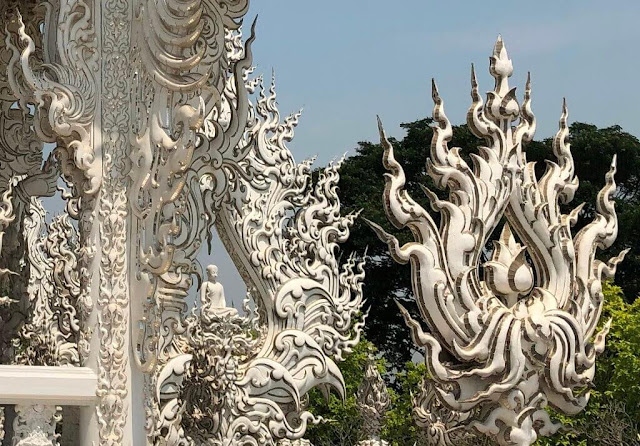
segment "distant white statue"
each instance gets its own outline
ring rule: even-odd
[[[201,313],[209,317],[216,316],[236,316],[238,313],[236,309],[232,307],[227,307],[223,285],[217,281],[218,275],[218,267],[215,265],[210,265],[206,268],[207,274],[207,280],[202,284],[200,296],[201,306]]]

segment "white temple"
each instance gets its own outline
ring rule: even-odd
[[[301,398],[314,386],[327,386],[344,393],[344,383],[336,362],[358,342],[360,330],[362,263],[354,258],[339,265],[337,244],[347,239],[355,215],[341,216],[336,190],[338,164],[327,167],[315,186],[311,184],[311,163],[296,164],[285,144],[292,139],[298,115],[280,119],[273,89],[264,90],[262,79],[251,75],[253,33],[245,40],[239,29],[249,1],[152,0],[3,1],[0,6],[3,19],[0,80],[1,129],[0,172],[3,292],[1,321],[3,332],[0,400],[13,410],[13,445],[56,444],[56,428],[68,435],[74,422],[65,407],[79,407],[79,431],[69,444],[102,445],[274,444],[278,439],[298,440],[315,418],[301,406]],[[196,257],[209,241],[216,230],[250,290],[244,314],[226,307],[224,292],[214,267],[202,268]],[[40,197],[53,195],[61,184],[67,212],[47,224]],[[188,293],[202,295],[195,311],[187,311]],[[47,162],[41,166],[46,143],[55,147]]]
[[[304,407],[304,397],[312,388],[331,389],[344,397],[345,383],[337,363],[358,343],[362,327],[364,260],[354,255],[340,259],[339,244],[346,241],[357,214],[341,215],[337,191],[339,163],[328,165],[313,183],[310,162],[296,163],[287,147],[300,115],[279,117],[274,88],[252,73],[253,28],[243,36],[241,26],[249,0],[2,0],[0,8],[0,188],[0,403],[5,409],[2,435],[15,446],[79,445],[83,446],[304,445],[307,425],[321,421]],[[462,429],[485,434],[506,445],[527,445],[559,429],[543,409],[549,404],[571,415],[586,407],[597,354],[602,353],[607,328],[596,333],[602,306],[601,278],[612,276],[622,255],[605,264],[594,259],[595,248],[610,246],[618,233],[613,201],[615,161],[599,196],[597,219],[572,238],[570,229],[580,209],[562,216],[557,203],[570,201],[577,186],[567,135],[566,106],[554,144],[556,159],[539,180],[527,163],[525,145],[535,131],[529,84],[521,105],[508,83],[513,68],[500,39],[490,62],[495,88],[483,103],[473,74],[469,127],[486,141],[470,167],[448,143],[452,131],[434,84],[436,129],[428,169],[436,183],[449,189],[449,200],[440,200],[427,189],[432,207],[442,215],[440,227],[404,190],[405,176],[383,131],[384,162],[389,171],[384,201],[393,225],[412,229],[417,241],[403,247],[377,225],[371,224],[399,262],[411,262],[416,296],[428,333],[401,308],[418,346],[424,350],[430,379],[416,392],[416,422],[427,429],[434,444],[451,444],[451,432]],[[215,265],[201,266],[197,255],[210,244],[215,230],[249,289],[242,312],[230,307]],[[379,429],[390,400],[378,371],[369,369],[359,398],[366,420],[364,445],[385,444]],[[502,233],[490,261],[481,266],[479,253],[503,217]],[[56,195],[65,201],[65,212],[47,221],[42,198]],[[194,309],[189,309],[188,296],[199,296]],[[454,361],[442,360],[445,350]]]

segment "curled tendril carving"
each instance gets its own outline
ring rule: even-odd
[[[249,38],[243,43],[239,19],[246,11],[247,1],[187,1],[168,1],[158,8],[146,1],[135,17],[142,23],[157,23],[152,28],[141,27],[136,65],[137,87],[135,137],[130,159],[133,165],[129,195],[135,231],[140,234],[135,255],[138,282],[133,287],[145,298],[139,320],[141,329],[135,342],[137,366],[146,374],[148,437],[153,444],[182,445],[273,444],[280,439],[300,439],[309,424],[320,420],[304,409],[304,397],[312,387],[333,388],[343,395],[344,381],[336,363],[357,343],[363,323],[361,315],[363,262],[354,256],[341,264],[338,251],[357,215],[341,216],[337,190],[339,162],[328,166],[313,183],[310,161],[297,164],[286,145],[291,139],[300,114],[280,120],[274,85],[266,91],[261,78],[253,78],[251,43],[255,40],[255,22]],[[202,286],[202,268],[196,257],[205,243],[210,241],[215,230],[247,284],[254,310],[248,316],[213,310],[209,304],[188,315],[186,298],[191,289]],[[162,42],[177,39],[180,44],[168,46]],[[178,19],[189,26],[175,26]],[[172,19],[163,19],[170,9]]]
[[[44,44],[56,44],[59,63],[54,63],[42,57],[41,50],[28,31],[40,34],[38,26],[42,24],[47,37],[53,18],[51,5],[42,5],[41,9],[45,12],[34,27],[27,28],[19,11],[7,21],[6,46],[13,52],[7,66],[9,84],[22,109],[27,110],[27,104],[33,105],[35,110],[34,126],[36,134],[42,141],[52,143],[64,141],[61,145],[65,150],[62,170],[68,181],[73,183],[79,194],[95,195],[98,191],[102,178],[101,154],[94,151],[92,127],[95,114],[96,89],[95,74],[98,69],[98,56],[95,46],[95,34],[91,7],[83,0],[65,2],[58,13],[60,25],[55,32],[56,38],[45,39]]]
[[[450,412],[433,431],[439,444],[450,444],[446,430],[468,428],[490,436],[504,445],[530,445],[540,436],[554,434],[561,425],[553,422],[544,409],[549,405],[567,414],[579,413],[587,404],[597,356],[603,351],[609,324],[597,331],[603,303],[602,279],[612,277],[625,252],[605,263],[595,258],[596,249],[609,248],[617,236],[617,220],[613,202],[615,158],[598,197],[596,219],[573,236],[570,228],[576,223],[581,205],[568,215],[561,214],[559,203],[570,203],[578,184],[568,140],[567,107],[564,103],[559,129],[552,146],[557,161],[548,161],[544,175],[537,179],[533,163],[526,161],[525,144],[532,139],[537,123],[531,109],[531,84],[528,78],[522,105],[508,82],[514,68],[500,37],[490,59],[490,73],[495,79],[495,90],[488,92],[486,104],[480,97],[474,70],[471,77],[473,102],[467,114],[467,122],[474,134],[487,142],[471,155],[471,166],[462,158],[459,148],[448,148],[453,131],[434,81],[433,92],[435,127],[426,169],[438,187],[449,189],[449,199],[441,200],[430,190],[423,188],[434,211],[440,214],[440,226],[404,189],[406,177],[380,124],[384,166],[388,169],[384,198],[385,211],[396,228],[410,228],[416,240],[401,247],[397,239],[372,222],[368,222],[389,248],[396,262],[412,264],[413,286],[420,313],[429,329],[426,333],[403,307],[399,306],[415,341],[423,349],[431,382],[420,390],[429,394],[416,397],[418,414],[427,425],[432,407]],[[480,255],[487,240],[504,216],[505,221],[499,240],[495,242],[491,260],[481,265]]]

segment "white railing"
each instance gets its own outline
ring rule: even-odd
[[[0,405],[13,405],[15,412],[12,427],[12,446],[23,446],[35,444],[42,445],[56,445],[56,425],[60,421],[59,406],[94,407],[97,401],[96,391],[98,378],[94,371],[88,368],[80,367],[56,367],[32,366],[0,365]],[[77,439],[72,444],[77,444]]]

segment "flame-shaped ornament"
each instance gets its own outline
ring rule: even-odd
[[[531,84],[528,78],[522,105],[507,81],[514,69],[500,37],[490,59],[490,73],[495,79],[495,89],[488,93],[486,105],[479,95],[475,74],[472,68],[472,103],[466,118],[473,133],[487,142],[472,155],[471,166],[460,156],[460,149],[447,147],[453,132],[434,82],[433,91],[435,125],[427,171],[437,186],[449,190],[449,199],[441,200],[425,187],[432,209],[441,215],[439,228],[428,212],[405,192],[405,175],[380,125],[385,164],[387,170],[384,202],[387,215],[396,228],[409,228],[417,241],[400,246],[398,240],[374,223],[370,223],[398,262],[412,264],[413,284],[420,313],[429,329],[426,333],[404,308],[400,307],[416,343],[423,348],[430,381],[414,401],[420,405],[414,410],[432,434],[434,444],[452,444],[452,435],[464,429],[486,434],[502,445],[530,445],[540,436],[552,435],[561,427],[544,411],[548,405],[568,415],[580,412],[588,403],[597,355],[603,351],[609,323],[596,333],[603,305],[602,279],[612,277],[625,252],[605,263],[595,259],[596,248],[605,249],[616,240],[618,225],[613,203],[615,158],[598,197],[596,218],[573,236],[570,228],[576,223],[581,205],[568,215],[561,214],[559,203],[569,203],[578,185],[569,145],[566,103],[552,147],[557,161],[548,161],[544,175],[537,179],[533,163],[527,162],[524,144],[532,139],[536,123],[531,108]],[[499,241],[495,243],[491,260],[482,265],[481,254],[488,238],[504,217],[506,221]],[[450,413],[438,426],[428,426],[433,406]]]

